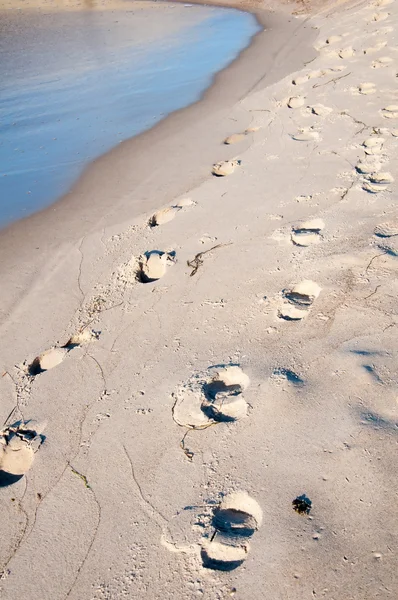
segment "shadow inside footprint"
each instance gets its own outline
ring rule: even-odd
[[[273,371],[273,375],[276,377],[282,377],[294,385],[299,386],[305,385],[305,381],[297,374],[293,371],[289,369],[282,368],[278,368]]]
[[[24,475],[22,474],[16,475],[0,470],[0,488],[5,487],[12,485],[20,480]]]
[[[258,524],[255,518],[251,515],[244,511],[233,508],[221,509],[223,508],[218,508],[214,513],[212,524],[216,530],[236,536],[250,537],[254,534],[258,527]]]
[[[214,570],[217,570],[227,572],[232,571],[241,566],[246,558],[247,550],[243,548],[236,548],[231,546],[231,551],[228,550],[228,546],[216,542],[212,542],[207,546],[201,548],[201,556],[203,567]]]

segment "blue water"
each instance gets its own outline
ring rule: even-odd
[[[131,26],[126,27],[126,15],[114,13],[82,21],[81,13],[53,15],[47,22],[11,22],[10,31],[0,31],[0,88],[0,227],[47,206],[66,193],[88,163],[119,143],[149,128],[168,114],[197,100],[209,85],[215,73],[230,63],[248,43],[259,27],[253,15],[234,10],[209,7],[185,8],[178,4],[178,19],[187,22],[167,36],[152,34],[148,43],[143,35],[134,35],[134,24],[139,27],[140,23],[131,12]],[[153,19],[164,18],[154,10]]]

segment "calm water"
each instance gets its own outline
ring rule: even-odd
[[[178,5],[148,12],[68,13],[25,17],[23,13],[8,15],[0,24],[0,227],[49,205],[66,192],[88,163],[120,142],[149,128],[166,115],[195,101],[209,85],[214,74],[232,61],[260,28],[252,15],[229,9]]]

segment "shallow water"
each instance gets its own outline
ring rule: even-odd
[[[197,100],[209,85],[215,73],[229,64],[249,42],[260,27],[252,15],[234,10],[200,6],[164,5],[159,10],[86,12],[36,14],[19,12],[0,21],[0,227],[49,205],[66,192],[88,163],[120,142],[149,128],[168,114]]]

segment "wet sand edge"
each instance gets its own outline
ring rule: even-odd
[[[258,10],[252,11],[264,29],[253,37],[252,42],[231,65],[216,75],[211,85],[197,102],[172,114],[149,130],[122,143],[90,164],[69,192],[49,207],[9,226],[0,233],[1,276],[3,293],[2,306],[4,318],[17,300],[26,294],[33,279],[39,275],[46,258],[60,248],[72,247],[79,239],[97,230],[117,224],[121,226],[140,214],[156,208],[194,187],[209,176],[211,164],[217,160],[228,158],[228,151],[220,145],[224,136],[234,132],[239,125],[232,115],[240,101],[253,91],[268,86],[301,67],[306,60],[311,60],[315,54],[310,44],[316,34],[309,23],[309,17],[300,18]]]

